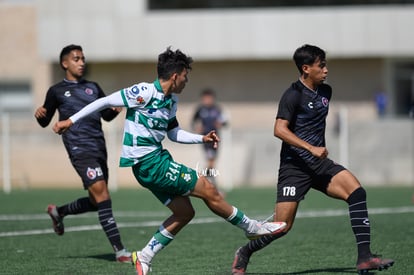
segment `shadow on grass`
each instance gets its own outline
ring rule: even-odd
[[[102,260],[114,262],[116,261],[114,253],[110,253],[112,254],[104,254],[92,255],[85,257],[88,258]]]
[[[338,267],[340,268],[328,268],[312,269],[295,272],[286,272],[288,273],[280,272],[275,272],[277,273],[269,272],[253,273],[247,272],[244,274],[249,275],[290,275],[311,274],[349,274],[357,274],[355,267],[346,267],[342,268]],[[365,275],[371,275],[376,274],[373,272],[367,272],[369,273],[365,273]],[[220,274],[216,274],[216,275],[227,274],[229,273],[218,273]]]

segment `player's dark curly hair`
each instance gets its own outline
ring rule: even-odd
[[[326,55],[325,51],[320,48],[316,46],[305,44],[297,49],[294,53],[293,58],[298,69],[301,75],[303,73],[302,68],[303,65],[311,65],[318,61],[318,60],[323,61],[325,61],[326,57]]]
[[[62,49],[60,55],[59,62],[60,60],[60,65],[65,71],[65,69],[62,64],[63,60],[71,51],[76,50],[83,51],[82,47],[78,45],[72,44],[70,44]]]
[[[171,47],[168,47],[165,51],[158,56],[158,61],[157,68],[158,78],[165,80],[169,79],[173,73],[181,73],[185,69],[190,70],[192,69],[191,64],[193,61],[193,59],[177,49],[176,51],[171,50]]]

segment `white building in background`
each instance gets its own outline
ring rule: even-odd
[[[200,92],[204,87],[211,87],[217,91],[219,100],[231,117],[231,132],[225,132],[229,140],[223,141],[222,168],[221,175],[236,185],[243,184],[246,179],[253,184],[265,184],[274,182],[278,157],[278,144],[272,136],[272,127],[278,99],[287,86],[298,77],[291,58],[294,50],[305,43],[318,45],[328,52],[329,83],[335,88],[331,111],[335,114],[340,106],[348,108],[350,122],[377,124],[374,96],[379,90],[386,94],[388,101],[386,117],[395,119],[407,117],[410,105],[414,98],[414,1],[390,1],[398,4],[374,5],[290,6],[242,8],[151,9],[163,1],[149,0],[77,0],[67,1],[45,0],[2,0],[0,4],[0,107],[2,112],[17,110],[26,120],[18,125],[12,122],[12,131],[19,133],[29,128],[32,135],[25,153],[12,151],[19,147],[12,144],[11,172],[13,183],[21,186],[56,182],[51,174],[59,173],[71,182],[79,182],[71,167],[58,137],[51,136],[50,130],[41,130],[34,122],[32,113],[35,107],[41,104],[48,87],[62,78],[62,71],[57,63],[60,50],[68,44],[80,44],[84,49],[89,66],[88,78],[98,82],[108,93],[139,81],[152,81],[156,76],[155,66],[158,54],[168,46],[180,49],[192,56],[195,61],[188,85],[181,98],[183,104],[179,114],[182,125],[187,126]],[[374,147],[370,150],[350,152],[351,170],[358,172],[361,166],[362,180],[376,184],[387,182],[412,182],[414,150],[412,144],[414,130],[400,133],[403,149],[388,148],[379,153],[375,146],[394,144],[396,138],[388,135],[406,128],[410,121],[400,121],[385,127],[382,123],[360,137]],[[109,127],[109,142],[114,152],[112,169],[116,169],[118,131],[122,124],[120,121]],[[175,152],[178,160],[195,165],[200,159],[192,153],[193,149],[178,146]],[[130,171],[112,172],[120,185],[135,184]],[[351,138],[361,133],[350,130],[350,148],[359,148]],[[22,154],[28,154],[37,161],[35,169],[32,162],[21,159]],[[385,168],[390,162],[395,164],[395,176]],[[225,1],[188,1],[166,1],[168,2],[204,3]],[[48,146],[40,146],[44,140],[47,135]],[[376,141],[379,132],[385,140]],[[370,160],[373,151],[376,161]],[[374,165],[365,167],[368,160]],[[56,159],[51,168],[51,158]]]
[[[212,85],[226,92],[229,96],[223,96],[226,101],[233,102],[236,95],[245,94],[239,101],[249,101],[253,99],[246,97],[251,89],[260,90],[258,101],[267,102],[271,93],[281,93],[290,77],[296,73],[291,65],[291,57],[294,50],[304,43],[316,44],[327,51],[332,72],[330,80],[344,100],[372,100],[374,91],[381,89],[390,94],[391,112],[401,114],[407,111],[404,102],[411,92],[402,82],[411,80],[411,71],[414,64],[414,34],[412,30],[414,14],[414,4],[387,5],[339,6],[240,8],[174,10],[149,10],[147,1],[126,0],[114,1],[63,1],[37,0],[38,55],[50,63],[55,62],[59,50],[68,43],[77,43],[83,45],[88,55],[88,60],[103,70],[104,65],[119,64],[119,70],[108,81],[111,88],[119,87],[118,79],[123,73],[123,63],[127,65],[153,63],[160,52],[170,45],[181,49],[194,57],[197,65],[190,83],[192,89],[197,90],[206,85]],[[138,74],[120,81],[126,83],[142,78]],[[99,78],[99,68],[93,68],[92,74]],[[155,74],[150,64],[147,74]],[[257,82],[263,83],[263,87],[257,88]],[[219,70],[223,66],[227,67],[225,71]],[[197,97],[188,96],[192,101]],[[180,2],[198,2],[194,1],[175,1]],[[125,70],[135,69],[128,66]]]

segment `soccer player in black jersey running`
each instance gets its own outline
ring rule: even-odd
[[[362,274],[375,269],[381,270],[392,266],[394,261],[390,259],[384,259],[371,253],[370,246],[370,228],[366,200],[366,192],[354,175],[345,168],[329,159],[325,141],[326,118],[332,93],[331,87],[324,83],[328,73],[325,52],[317,46],[305,45],[296,50],[293,57],[300,74],[299,80],[293,83],[284,93],[279,103],[279,107],[274,126],[274,135],[282,140],[277,191],[277,201],[275,205],[274,221],[286,221],[287,226],[282,233],[253,240],[236,250],[231,272],[235,275],[245,274],[249,260],[253,253],[265,247],[275,240],[287,234],[292,227],[299,204],[311,187],[331,197],[342,200],[348,203],[351,226],[356,239],[358,253],[356,266],[358,273]]]
[[[131,263],[131,253],[126,250],[122,244],[118,228],[112,213],[112,204],[107,185],[108,180],[107,154],[104,136],[101,125],[101,118],[107,121],[114,119],[121,109],[117,108],[109,108],[83,119],[81,123],[65,132],[62,136],[63,141],[71,162],[76,171],[82,179],[84,189],[88,190],[89,196],[80,198],[63,206],[49,205],[47,211],[53,222],[53,226],[56,234],[60,235],[64,234],[63,218],[67,215],[74,215],[97,210],[100,223],[108,239],[114,250],[118,262]],[[97,83],[83,79],[86,61],[81,46],[75,45],[69,45],[62,49],[60,56],[60,64],[65,72],[65,79],[49,88],[44,104],[35,111],[35,116],[39,124],[44,128],[49,124],[57,109],[59,113],[59,120],[65,120],[88,104],[106,95]]]

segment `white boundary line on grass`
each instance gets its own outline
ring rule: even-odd
[[[0,221],[20,221],[41,220],[48,220],[51,218],[45,213],[41,214],[0,214]],[[138,211],[140,212],[134,211],[115,211],[113,216],[128,217],[164,217],[171,212],[165,211]],[[85,213],[80,215],[76,215],[65,217],[65,219],[70,219],[74,218],[78,219],[96,217],[96,212]]]
[[[317,210],[315,211],[302,211],[297,213],[297,218],[302,218],[335,217],[348,215],[348,210]],[[27,230],[4,232],[0,232],[0,237],[5,237],[26,236],[33,235],[54,234],[53,229],[40,229],[36,230]],[[391,214],[414,213],[414,206],[406,206],[408,207],[384,208],[373,208],[369,209],[369,215],[378,214]],[[29,215],[0,215],[0,221],[25,221],[36,220],[51,219],[45,214],[35,214]],[[167,212],[142,212],[136,213],[128,211],[123,212],[116,212],[116,217],[144,217],[165,216]],[[158,226],[164,221],[137,222],[121,222],[117,223],[119,228],[142,227],[149,227]],[[95,225],[90,225],[65,227],[65,232],[75,232],[99,230],[103,229],[97,224]],[[191,221],[191,224],[200,224],[222,222],[224,219],[217,217],[213,217],[209,218],[196,218]]]

